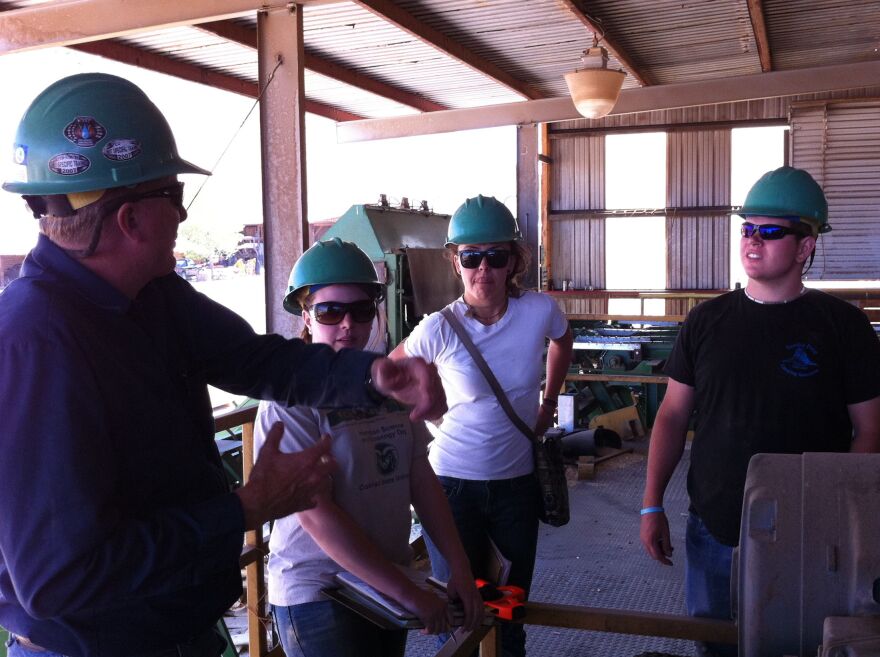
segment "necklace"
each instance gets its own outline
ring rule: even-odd
[[[743,288],[745,295],[749,300],[762,305],[780,305],[788,303],[800,297],[806,293],[807,289],[803,284],[798,293],[792,298],[779,301],[767,301],[756,299],[749,294],[746,288]]]
[[[465,302],[468,308],[468,312],[466,314],[472,317],[478,321],[485,324],[490,322],[502,316],[506,312],[508,305],[507,298],[500,311],[488,316],[482,316],[477,313],[475,308],[466,302]]]

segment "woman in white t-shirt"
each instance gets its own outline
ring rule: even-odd
[[[377,408],[318,410],[263,402],[257,415],[256,446],[260,449],[270,428],[279,421],[285,428],[280,450],[290,452],[302,450],[327,436],[333,441],[331,451],[339,467],[313,509],[282,518],[275,522],[270,540],[268,595],[287,657],[403,657],[407,631],[385,631],[322,594],[322,589],[334,586],[334,575],[345,569],[416,614],[425,623],[425,632],[438,633],[449,629],[450,613],[445,600],[413,583],[397,566],[410,563],[410,502],[414,506],[424,527],[437,534],[440,549],[452,565],[449,595],[462,600],[466,626],[473,630],[483,617],[482,604],[442,490],[428,462],[425,448],[429,438],[422,424],[412,425],[405,409],[392,400],[386,400]],[[355,245],[337,238],[318,243],[304,253],[293,268],[283,307],[304,318],[304,340],[340,349],[363,349],[367,343],[384,289],[368,256]]]
[[[439,425],[429,427],[434,439],[428,457],[444,488],[475,575],[484,576],[490,537],[504,556],[512,562],[508,583],[529,590],[536,553],[539,497],[530,442],[508,418],[475,362],[440,312],[426,316],[407,339],[392,352],[391,357],[418,356],[435,365],[443,383],[449,409]],[[520,418],[540,435],[551,425],[557,396],[571,360],[572,337],[564,314],[549,296],[521,289],[519,279],[529,263],[514,216],[496,198],[479,196],[467,200],[452,216],[448,230],[447,244],[454,269],[464,284],[464,295],[448,305],[488,364]],[[504,624],[501,631],[504,655],[525,655],[525,633],[521,624]],[[429,530],[427,540],[435,577],[444,580],[451,574]],[[546,374],[545,396],[539,405],[542,374]],[[545,371],[542,358],[546,339],[550,341]]]

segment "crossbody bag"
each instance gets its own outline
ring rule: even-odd
[[[466,349],[489,385],[503,410],[514,425],[532,444],[535,469],[540,488],[541,500],[539,507],[539,520],[552,526],[561,526],[567,524],[570,518],[567,482],[565,476],[561,442],[561,432],[549,432],[538,438],[534,432],[516,413],[503,389],[488,364],[450,308],[446,306],[441,313]]]

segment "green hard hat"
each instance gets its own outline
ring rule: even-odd
[[[4,190],[25,195],[49,195],[78,193],[132,185],[168,176],[185,173],[211,174],[179,157],[171,129],[161,112],[139,87],[122,78],[102,73],[85,73],[64,78],[49,86],[33,101],[21,119],[14,141],[14,161],[18,166],[18,179],[3,183]]]
[[[807,171],[788,166],[784,166],[764,174],[751,188],[741,209],[737,214],[743,217],[758,216],[776,217],[808,223],[819,233],[825,233],[831,230],[828,220],[828,208],[826,198],[820,186]]]
[[[461,244],[479,244],[512,241],[522,239],[516,220],[508,208],[495,198],[479,195],[465,201],[453,214],[448,226],[446,246]]]
[[[287,311],[296,315],[301,315],[302,309],[297,298],[303,288],[336,284],[365,284],[375,286],[377,298],[381,295],[384,286],[379,280],[376,270],[368,255],[354,243],[336,237],[329,240],[317,242],[299,258],[292,269],[289,279],[288,291],[283,300],[283,306]]]

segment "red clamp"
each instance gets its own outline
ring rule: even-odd
[[[476,579],[475,584],[483,600],[485,607],[494,615],[504,620],[519,620],[525,616],[525,593],[522,588],[515,586],[496,586],[485,580]]]

